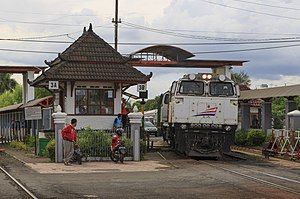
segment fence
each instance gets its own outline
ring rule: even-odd
[[[24,116],[22,111],[18,112],[16,112],[4,113],[0,114],[0,143],[6,143],[10,142],[14,140],[19,141],[24,141],[24,140],[26,136],[26,121],[24,120]]]
[[[296,158],[300,159],[300,131],[291,131],[282,129],[273,129],[272,132],[272,138],[266,150],[265,148],[265,152],[268,153],[283,155],[287,155],[291,157],[292,158]]]
[[[86,130],[82,130],[78,131],[78,140],[83,156],[83,161],[96,161],[107,160],[110,158],[111,148],[111,143],[112,137],[115,132],[114,130],[100,130],[84,129]],[[133,149],[131,141],[127,136],[131,133],[127,132],[131,129],[127,128],[125,130],[125,135],[123,136],[123,140],[127,149],[126,158],[128,160],[132,159],[133,155]]]

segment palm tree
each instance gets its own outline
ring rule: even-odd
[[[16,80],[12,79],[11,78],[11,74],[7,73],[0,73],[0,94],[4,93],[5,91],[9,91],[13,90],[16,86],[17,84]]]
[[[232,79],[236,84],[241,85],[245,85],[249,87],[251,85],[251,81],[249,77],[249,75],[248,75],[243,71],[239,72],[241,73],[232,73]]]

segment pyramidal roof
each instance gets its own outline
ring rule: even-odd
[[[50,68],[32,82],[32,85],[36,85],[50,80],[73,81],[85,81],[89,80],[102,81],[108,81],[128,83],[144,83],[150,80],[150,78],[132,66],[126,63],[127,59],[124,57],[111,46],[91,30],[93,29],[91,23],[88,30],[84,29],[83,34],[63,52],[59,54],[57,58],[50,62],[44,61]]]

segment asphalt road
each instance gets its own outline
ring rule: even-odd
[[[171,168],[163,171],[149,172],[112,172],[85,174],[39,174],[29,169],[22,164],[11,158],[6,156],[1,158],[0,163],[5,165],[9,169],[11,173],[40,198],[224,198],[246,198],[300,198],[300,195],[287,192],[278,188],[254,181],[220,169],[209,165],[210,164],[223,167],[258,177],[262,177],[263,174],[256,174],[245,169],[257,170],[282,176],[296,181],[300,181],[300,170],[284,168],[256,160],[240,161],[223,161],[205,160],[205,163],[200,161],[180,157],[171,152],[166,152],[162,154],[168,159],[164,163],[171,165]],[[264,176],[263,180],[272,180],[272,182],[287,186],[291,188],[300,190],[300,184],[288,182],[284,180]],[[155,153],[150,155],[151,159],[163,160]],[[19,198],[12,194],[10,198]],[[4,190],[0,189],[2,194]]]

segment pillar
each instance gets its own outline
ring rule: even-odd
[[[34,79],[34,71],[27,71],[27,73],[23,73],[23,90],[22,94],[23,98],[23,104],[24,104],[31,100],[34,100],[35,96],[34,98],[34,87],[30,86],[28,83],[28,81],[33,81]]]
[[[55,161],[56,163],[61,162],[63,162],[63,145],[62,140],[61,131],[64,127],[66,123],[67,114],[60,111],[62,110],[59,104],[56,109],[56,112],[52,114],[53,120],[54,118],[55,132]]]
[[[263,99],[264,101],[262,102],[261,113],[262,121],[261,126],[262,124],[262,129],[266,134],[267,132],[267,130],[272,128],[272,103],[270,99]]]
[[[250,105],[249,101],[244,101],[240,103],[241,113],[241,129],[247,130],[250,129]]]
[[[134,111],[133,113],[129,113],[128,116],[130,120],[131,130],[131,138],[133,142],[133,160],[136,161],[140,161],[140,131],[142,120],[142,113],[138,112],[138,110],[136,106],[134,107]]]
[[[295,99],[294,101],[294,97],[288,97],[286,101],[285,108],[285,129],[289,129],[289,125],[288,116],[287,114],[292,111],[297,110],[297,105]]]

